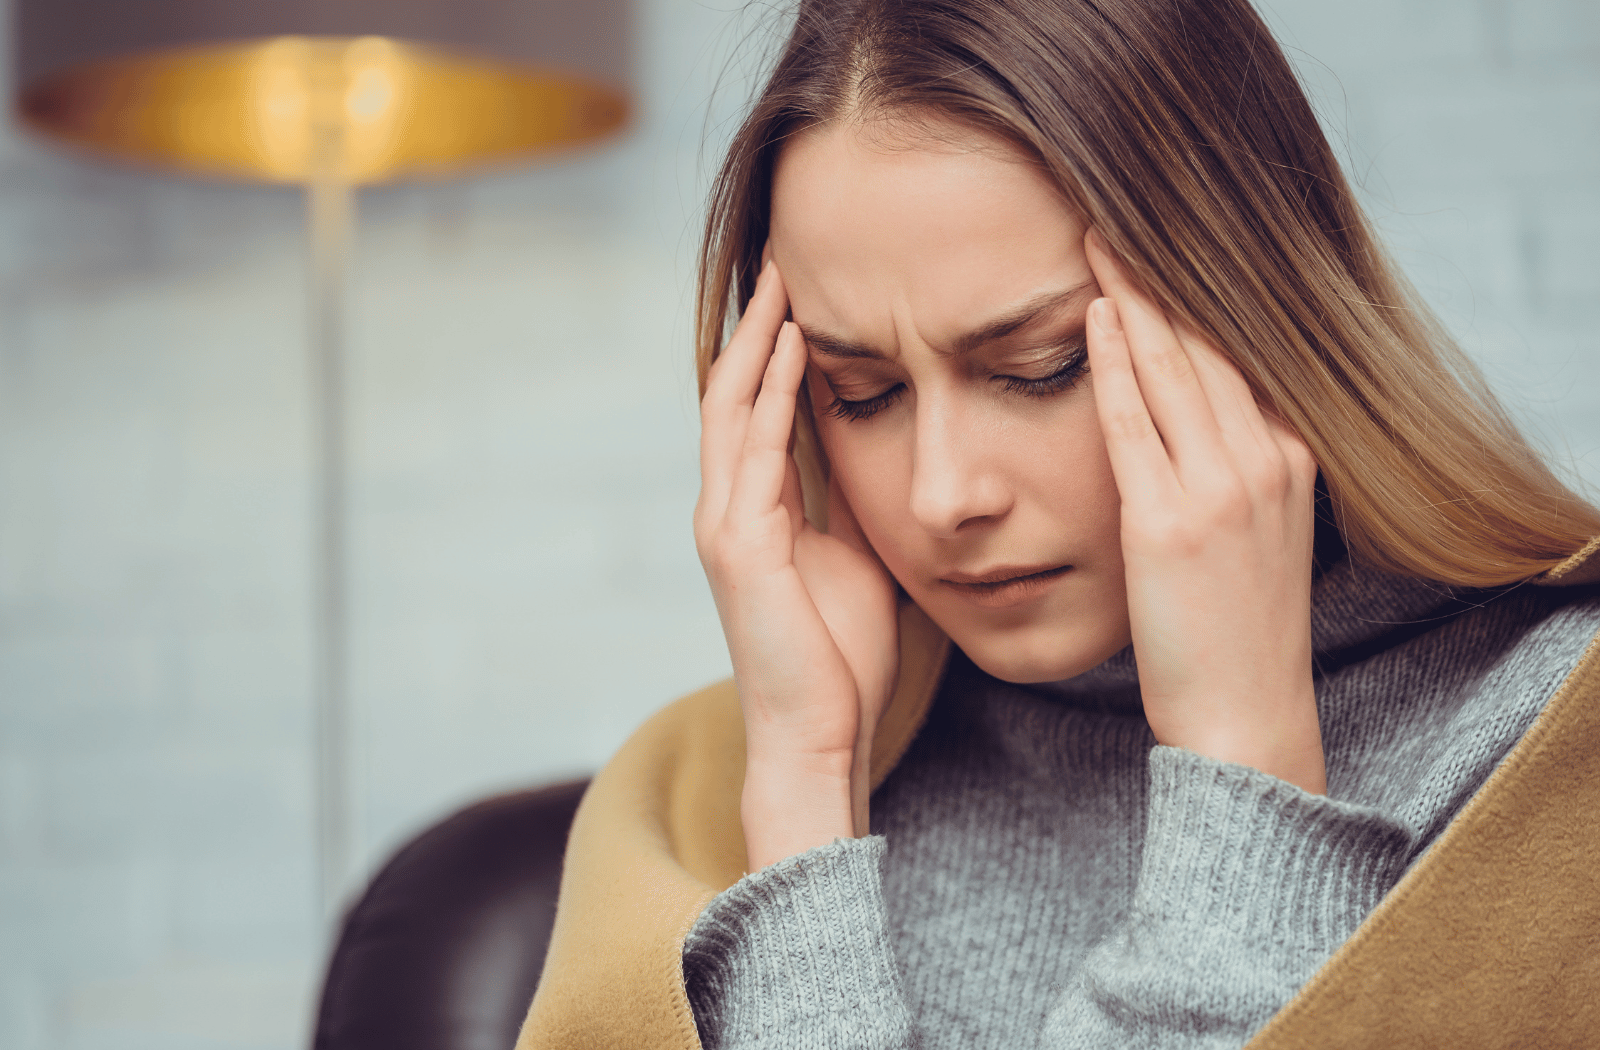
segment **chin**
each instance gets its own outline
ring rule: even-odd
[[[1056,623],[1000,630],[963,630],[961,625],[945,631],[972,662],[989,676],[1014,684],[1031,684],[1064,680],[1089,671],[1130,644],[1131,635],[1124,617],[1120,623],[1067,628]]]

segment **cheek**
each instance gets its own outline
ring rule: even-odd
[[[808,369],[808,390],[818,439],[829,462],[829,468],[869,542],[893,568],[895,542],[907,536],[913,524],[910,514],[910,456],[895,428],[853,426],[826,413],[833,396],[826,383]]]
[[[881,554],[885,554],[915,526],[910,513],[909,458],[899,454],[893,443],[851,432],[852,428],[837,421],[819,420],[819,438],[828,457],[830,469],[866,537]]]
[[[1049,428],[1032,436],[1028,444],[1035,467],[1025,475],[1035,479],[1032,495],[1059,520],[1098,534],[1098,541],[1119,544],[1120,498],[1093,400],[1085,392],[1066,406]]]

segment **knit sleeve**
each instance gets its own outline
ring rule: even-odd
[[[841,839],[796,855],[748,876],[712,900],[689,933],[683,950],[684,979],[705,1050],[800,1050],[806,1048],[845,1050],[899,1050],[913,1046],[912,1026],[890,947],[881,878],[885,838]]]
[[[1091,951],[1047,1017],[1041,1045],[1054,1050],[1082,1047],[1236,1048],[1242,1046],[1348,938],[1402,874],[1411,851],[1411,835],[1375,810],[1315,795],[1251,768],[1215,761],[1181,749],[1158,746],[1151,751],[1149,808],[1140,872],[1128,918]]]
[[[1084,958],[1046,1015],[1039,1050],[1150,1048],[1209,1050],[1241,1047],[1347,939],[1403,872],[1412,848],[1411,835],[1375,810],[1317,796],[1248,767],[1218,762],[1184,750],[1157,746],[1149,753],[1150,796],[1141,866],[1128,916]],[[683,959],[687,987],[705,1050],[784,1050],[815,1047],[894,1050],[916,1046],[916,1024],[904,1001],[888,935],[881,876],[886,839],[877,836],[818,847],[747,877],[712,901],[686,940]]]

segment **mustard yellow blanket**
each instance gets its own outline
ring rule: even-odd
[[[1434,844],[1337,953],[1253,1039],[1247,1050],[1430,1047],[1600,1047],[1600,643],[1594,640],[1525,736]],[[674,703],[645,723],[596,777],[578,810],[567,851],[556,924],[539,988],[516,1050],[701,1050],[681,971],[681,943],[708,901],[744,875],[745,851],[738,811],[745,756],[741,711],[732,683],[722,682]],[[873,787],[894,768],[923,720],[945,664],[950,642],[914,605],[901,609],[901,681],[872,748]],[[1532,583],[1562,586],[1600,581],[1599,539]]]

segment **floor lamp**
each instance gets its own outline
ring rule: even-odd
[[[344,286],[355,187],[404,178],[436,178],[543,157],[607,138],[629,122],[632,0],[15,0],[13,58],[15,110],[22,124],[50,140],[97,157],[202,176],[305,186],[310,257],[309,366],[314,482],[312,536],[316,836],[320,898],[326,913],[337,910],[351,863],[351,815],[346,568],[346,482]]]

